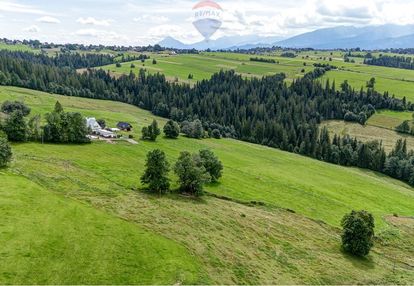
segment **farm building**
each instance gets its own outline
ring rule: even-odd
[[[102,129],[98,131],[97,130],[97,134],[105,138],[115,138],[117,137],[115,133],[112,132],[107,130]]]
[[[131,124],[126,122],[118,122],[117,127],[118,128],[121,130],[126,131],[131,131],[132,127],[133,128]]]
[[[95,118],[91,117],[92,118],[86,118],[86,122],[87,128],[89,128],[94,132],[98,131],[103,128],[99,125]]]
[[[91,117],[92,118],[86,118],[86,124],[88,128],[92,131],[92,133],[100,136],[106,138],[116,138],[117,136],[115,132],[120,130],[117,128],[112,128],[109,130],[102,129],[102,128],[99,124],[95,118]]]

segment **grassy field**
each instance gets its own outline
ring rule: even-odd
[[[347,134],[360,140],[364,142],[376,140],[382,142],[386,152],[390,152],[394,148],[396,143],[398,139],[406,139],[408,149],[414,150],[414,136],[402,134],[387,128],[379,127],[370,124],[363,126],[359,124],[355,123],[334,120],[330,121],[326,121],[321,125],[327,127],[331,135],[337,134],[343,136]]]
[[[313,70],[313,66],[305,66],[296,64],[292,64],[287,61],[282,61],[278,64],[255,62],[249,60],[250,56],[229,54],[221,53],[208,53],[197,55],[178,55],[150,54],[151,58],[155,58],[158,64],[152,64],[152,59],[148,60],[144,63],[137,61],[123,63],[121,67],[117,67],[114,65],[104,66],[103,69],[108,70],[116,74],[129,73],[131,70],[137,73],[142,68],[146,69],[148,73],[161,73],[165,74],[167,78],[173,81],[177,78],[179,81],[193,83],[200,80],[210,78],[212,74],[221,70],[234,70],[238,73],[246,77],[257,77],[284,72],[290,80],[296,78],[304,74],[300,71],[305,68],[305,72]],[[189,74],[194,75],[192,80],[187,79]],[[135,64],[135,68],[131,68],[131,63]]]
[[[387,110],[376,111],[376,113],[370,117],[365,126],[355,123],[333,120],[324,122],[322,125],[327,127],[331,134],[338,134],[342,136],[347,134],[360,140],[365,142],[375,140],[382,141],[383,144],[387,152],[391,151],[395,146],[398,139],[406,139],[408,148],[414,150],[414,136],[396,132],[395,128],[406,120],[412,120],[413,112],[402,112]]]
[[[197,261],[184,247],[159,235],[152,234],[135,224],[127,222],[86,205],[63,197],[48,191],[24,177],[1,172],[0,177],[0,210],[1,214],[0,225],[0,242],[2,246],[0,256],[0,284],[9,284],[133,284],[140,280],[144,284],[164,283],[171,284],[179,282],[190,283],[200,282],[201,268]]]
[[[0,42],[0,50],[20,51],[35,52],[39,52],[39,50],[34,49],[29,46],[22,44],[18,44],[10,45],[5,43],[1,41]]]
[[[395,95],[395,97],[400,98],[406,97],[408,101],[414,102],[414,81],[401,80],[403,79],[395,77],[397,78],[388,77],[388,71],[386,70],[382,71],[382,73],[372,73],[368,71],[365,72],[352,70],[334,70],[326,73],[322,78],[323,81],[329,79],[331,83],[334,81],[336,82],[336,87],[340,88],[340,84],[347,80],[351,86],[357,90],[360,90],[361,88],[366,89],[366,83],[373,77],[377,78],[376,79],[375,89],[380,92],[384,92],[389,91],[390,96]]]
[[[368,125],[385,128],[390,129],[394,129],[399,125],[405,121],[408,120],[412,120],[413,118],[413,113],[411,112],[402,112],[387,110],[377,111],[372,117],[370,117],[367,123]]]
[[[123,284],[182,281],[186,283],[248,284],[293,284],[408,283],[414,279],[413,260],[414,252],[411,219],[403,219],[404,216],[413,216],[414,190],[405,184],[374,172],[332,165],[274,149],[228,139],[216,140],[212,139],[196,140],[180,137],[177,141],[160,138],[155,142],[140,141],[136,146],[123,141],[112,144],[100,142],[84,145],[58,145],[31,143],[13,144],[14,159],[6,173],[20,176],[23,186],[8,184],[4,191],[13,193],[24,188],[30,195],[37,196],[35,189],[46,193],[43,200],[56,200],[68,205],[57,208],[54,201],[49,208],[39,209],[39,217],[45,212],[63,216],[58,221],[68,220],[68,225],[77,225],[76,221],[89,226],[90,236],[102,227],[88,223],[92,220],[110,223],[115,230],[108,230],[119,244],[131,252],[124,260],[137,256],[143,244],[148,252],[140,261],[151,268],[142,279],[131,272],[124,275],[124,280],[105,280],[105,271],[112,273],[128,262],[116,257],[109,258],[118,250],[104,251],[110,261],[93,273],[97,283],[119,283]],[[157,147],[165,151],[170,162],[174,162],[181,150],[197,151],[209,147],[222,159],[225,168],[223,177],[218,184],[206,186],[208,192],[245,202],[260,201],[266,205],[253,207],[208,196],[198,200],[171,194],[161,198],[141,192],[139,178],[143,171],[145,153]],[[150,123],[154,116],[133,106],[114,102],[59,96],[11,87],[0,87],[0,100],[13,99],[24,100],[32,109],[32,114],[49,112],[58,99],[67,110],[80,111],[85,116],[93,116],[104,119],[112,126],[119,121],[130,121],[135,128],[132,134],[138,139],[141,127]],[[341,252],[338,227],[343,214],[353,209],[365,209],[373,213],[376,219],[378,242],[372,253],[365,259],[355,259]],[[82,246],[82,226],[77,230],[67,226],[68,235],[79,249],[87,248],[89,252],[80,251],[78,260],[64,260],[68,267],[55,270],[57,276],[67,269],[79,269],[82,260],[93,261],[103,248],[93,237]],[[19,259],[21,247],[31,247],[30,230],[27,241],[9,237],[8,244],[23,244],[11,248],[7,258],[28,275],[13,279],[5,274],[1,283],[37,283],[24,259]],[[36,215],[27,218],[27,208],[1,209],[0,227],[10,227],[10,220],[14,221],[26,216],[28,224],[36,223]],[[51,247],[49,252],[42,252],[42,245],[33,245],[44,264],[52,257],[61,257],[60,249]],[[151,263],[157,253],[164,255],[157,247],[167,251],[166,259],[172,259],[165,270]],[[92,276],[79,271],[70,284],[87,283]],[[79,205],[85,214],[67,217],[66,213]],[[56,227],[51,220],[42,231]],[[45,283],[58,283],[58,279],[46,278]],[[131,243],[137,247],[136,253],[128,247]],[[144,242],[149,236],[154,245]],[[183,247],[189,252],[174,252]],[[195,263],[188,265],[186,259],[193,259]],[[54,239],[45,236],[46,244]],[[401,219],[389,216],[396,213]],[[166,120],[157,118],[162,125]],[[175,177],[170,175],[176,188]]]
[[[104,66],[104,70],[109,70],[115,74],[129,73],[131,70],[137,73],[142,67],[149,73],[155,73],[159,72],[165,74],[169,80],[174,81],[193,83],[200,80],[210,78],[212,74],[222,69],[227,70],[233,69],[238,73],[247,77],[258,77],[283,72],[287,75],[288,82],[303,75],[302,68],[307,72],[312,71],[314,63],[321,63],[335,65],[339,70],[330,71],[321,79],[324,81],[328,79],[332,82],[335,81],[338,88],[343,81],[347,80],[355,89],[366,88],[366,82],[375,76],[376,80],[376,89],[381,92],[387,91],[392,95],[402,99],[405,96],[407,100],[414,101],[414,71],[408,70],[384,67],[363,65],[361,57],[356,63],[344,62],[342,52],[334,51],[317,51],[315,52],[300,52],[296,58],[288,58],[280,57],[280,53],[274,53],[266,55],[259,55],[257,56],[276,60],[278,64],[255,62],[249,61],[253,55],[233,53],[211,52],[204,52],[197,55],[186,55],[150,54],[151,58],[158,60],[156,65],[152,64],[152,59],[148,60],[144,63],[137,61],[128,63],[124,63],[118,68],[114,65]],[[187,79],[190,73],[195,77],[191,80]],[[135,68],[131,68],[131,63],[135,64]]]

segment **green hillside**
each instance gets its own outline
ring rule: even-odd
[[[338,69],[326,73],[322,80],[330,79],[331,84],[334,80],[338,89],[346,79],[355,89],[366,88],[366,84],[372,77],[376,78],[376,89],[381,92],[387,92],[401,99],[405,96],[407,100],[414,101],[414,71],[394,68],[364,65],[361,57],[356,63],[344,62],[343,53],[336,51],[315,51],[313,52],[300,52],[296,58],[281,57],[280,52],[263,55],[256,55],[216,52],[203,52],[197,55],[189,54],[170,55],[167,53],[161,54],[149,53],[151,59],[144,62],[136,61],[123,63],[120,68],[113,65],[101,67],[116,74],[127,74],[131,71],[138,73],[141,68],[145,69],[149,73],[164,73],[169,80],[190,83],[210,78],[212,74],[221,70],[233,70],[246,77],[258,77],[282,72],[286,74],[288,80],[292,80],[303,75],[302,68],[307,72],[312,71],[314,62],[335,65]],[[275,60],[278,64],[249,61],[251,57],[258,57]],[[152,63],[153,58],[157,59],[157,64]],[[193,79],[188,79],[189,74],[193,74]],[[135,68],[131,68],[131,63],[135,64]]]
[[[150,54],[151,59],[145,61],[143,64],[141,61],[135,61],[123,63],[121,67],[116,67],[115,64],[102,67],[103,69],[108,70],[116,74],[127,74],[131,71],[138,73],[140,69],[145,69],[150,73],[160,73],[165,74],[168,79],[173,81],[177,79],[182,82],[188,82],[193,83],[201,80],[210,78],[211,75],[221,70],[234,70],[238,73],[246,77],[259,77],[284,72],[290,80],[296,78],[303,74],[302,69],[305,69],[305,72],[311,71],[314,67],[294,64],[289,64],[282,62],[279,64],[275,64],[249,61],[249,57],[244,56],[236,58],[219,53],[203,54],[198,55],[190,54],[171,55],[165,54]],[[193,74],[193,79],[188,79],[189,74]],[[157,63],[153,65],[152,59],[156,59]],[[131,68],[131,64],[135,64],[135,68]]]
[[[18,175],[22,182],[0,190],[15,200],[22,200],[26,207],[0,209],[0,227],[10,228],[10,220],[22,220],[23,225],[32,225],[39,220],[47,220],[40,232],[54,229],[44,240],[32,245],[32,236],[36,236],[36,230],[23,226],[20,236],[27,239],[9,237],[10,250],[5,256],[21,270],[21,275],[11,275],[9,269],[0,273],[0,283],[42,283],[35,277],[46,277],[44,283],[80,283],[127,284],[171,283],[284,284],[319,283],[325,284],[374,283],[406,283],[414,279],[412,268],[413,244],[410,221],[391,217],[394,213],[400,216],[413,216],[414,190],[407,185],[374,172],[332,165],[274,149],[229,139],[213,139],[197,140],[180,137],[177,141],[160,138],[155,142],[142,142],[136,145],[125,142],[96,142],[86,145],[59,145],[32,143],[13,144],[14,160],[4,176]],[[143,171],[146,152],[157,147],[165,151],[170,162],[177,158],[180,151],[194,151],[210,147],[222,160],[225,168],[223,177],[218,184],[206,186],[208,192],[243,202],[264,202],[263,206],[254,207],[209,196],[196,200],[173,194],[164,197],[152,196],[140,191],[139,178]],[[9,99],[21,99],[32,108],[32,114],[42,114],[53,109],[54,101],[59,100],[67,111],[79,111],[84,115],[105,119],[111,127],[119,121],[128,121],[135,127],[132,135],[139,139],[141,127],[149,124],[154,117],[148,112],[123,103],[59,96],[13,87],[0,87],[0,102]],[[366,209],[374,214],[377,227],[378,243],[367,259],[354,259],[341,252],[338,226],[343,215],[353,209]],[[59,238],[74,242],[79,255],[77,260],[68,258],[60,265],[66,265],[65,270],[56,265],[55,276],[37,275],[30,271],[20,247],[31,247],[47,269],[52,257],[66,256],[59,247],[51,248],[50,253],[42,251],[43,246],[54,242],[59,228],[63,233]],[[94,275],[77,271],[85,259],[91,263],[98,259],[101,266],[94,269]],[[140,263],[151,267],[144,273],[136,273],[127,267],[135,268]],[[97,241],[100,237],[113,248],[107,251]],[[125,272],[120,280],[108,274],[118,272],[121,267]],[[72,271],[80,275],[69,281],[67,271]],[[157,255],[163,256],[162,265],[154,264],[153,260],[161,261]],[[64,220],[68,227],[54,225]],[[32,209],[36,210],[29,218],[27,211]],[[88,232],[83,231],[82,225],[88,226]],[[63,251],[73,252],[68,245]],[[39,205],[38,195],[45,207]],[[72,214],[77,207],[80,214]],[[107,236],[119,243],[111,243]],[[162,125],[166,120],[157,118]],[[146,253],[137,258],[141,250]]]
[[[25,177],[2,172],[0,176],[0,234],[0,242],[2,246],[0,257],[0,284],[104,284],[109,282],[116,284],[133,284],[139,281],[143,284],[163,283],[170,284],[179,282],[190,283],[200,283],[201,269],[196,259],[183,246],[147,231],[135,224],[130,223],[104,213],[80,202],[70,200],[46,190]]]

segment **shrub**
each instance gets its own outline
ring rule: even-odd
[[[221,161],[218,158],[212,151],[208,150],[199,150],[199,155],[202,161],[202,163],[204,167],[209,174],[211,178],[211,181],[215,182],[222,176],[222,172],[223,168]]]
[[[142,132],[142,139],[146,140],[155,141],[158,136],[159,134],[160,136],[160,129],[158,128],[158,124],[156,120],[153,120],[153,121],[149,126],[145,127],[143,127]]]
[[[164,133],[167,138],[171,138],[174,139],[178,137],[180,132],[180,129],[178,123],[172,120],[169,120],[165,125],[163,129]]]
[[[17,111],[12,112],[6,120],[5,120],[3,128],[4,132],[6,133],[9,141],[19,142],[23,142],[27,140],[27,127],[23,114],[20,110],[15,110]]]
[[[10,114],[14,112],[15,111],[19,111],[25,116],[29,115],[31,111],[31,109],[22,102],[18,101],[6,101],[2,104],[1,108],[1,112],[8,114]]]
[[[342,237],[342,246],[345,251],[354,255],[359,256],[364,256],[368,254],[373,245],[374,229],[374,219],[372,215],[366,211],[353,211],[343,217],[341,224],[343,228]]]
[[[186,121],[182,122],[181,130],[187,137],[192,138],[200,139],[204,137],[204,129],[202,124],[200,120],[197,119],[192,122],[190,122]]]
[[[219,130],[218,129],[214,129],[211,133],[211,136],[216,139],[221,139],[221,134]]]
[[[4,167],[5,166],[11,161],[12,155],[12,151],[8,141],[7,140],[7,139],[1,136],[0,137],[0,167]]]

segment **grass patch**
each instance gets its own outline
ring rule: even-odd
[[[84,204],[68,199],[45,190],[38,185],[23,177],[0,172],[0,243],[2,247],[0,253],[0,284],[149,284],[200,283],[201,269],[195,258],[182,246],[161,236],[153,234],[134,224],[109,215]]]
[[[387,128],[379,127],[370,124],[363,126],[359,124],[355,123],[341,121],[335,120],[323,122],[321,126],[327,127],[331,135],[337,134],[341,136],[348,135],[364,142],[376,140],[382,142],[385,149],[387,153],[391,151],[395,146],[398,139],[407,139],[407,148],[410,150],[414,150],[414,136],[399,133],[393,130]]]
[[[391,129],[393,130],[402,123],[407,120],[412,120],[413,118],[413,113],[411,112],[402,112],[387,110],[377,111],[373,116],[371,116],[367,122],[368,125],[384,128]]]

